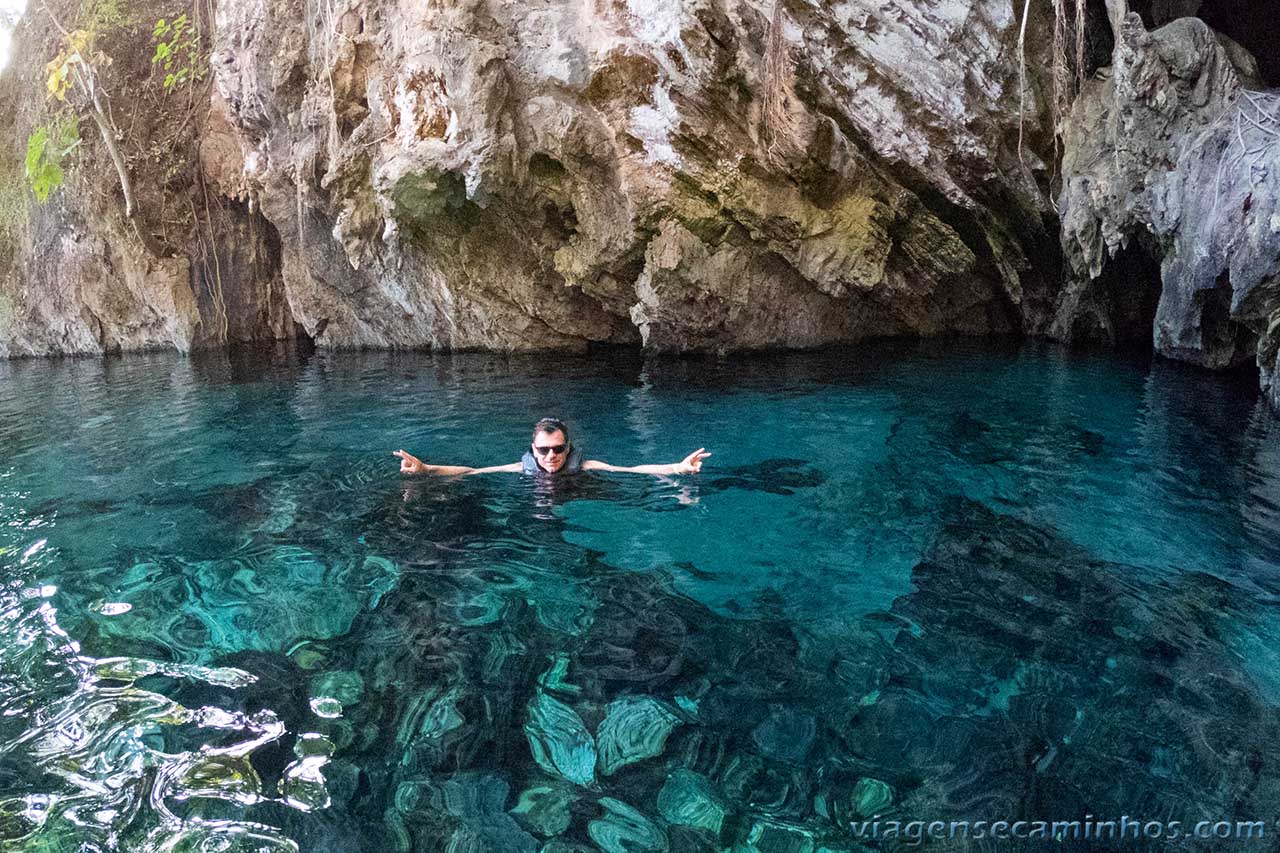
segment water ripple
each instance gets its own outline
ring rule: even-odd
[[[847,826],[875,814],[913,819],[1121,812],[1168,816],[1191,802],[1221,818],[1263,818],[1280,777],[1270,746],[1280,734],[1280,431],[1252,397],[1168,365],[1095,360],[1037,348],[991,355],[962,345],[892,346],[842,353],[722,361],[646,360],[609,352],[582,358],[362,354],[269,358],[224,353],[189,359],[160,356],[0,367],[0,849],[23,851],[488,851],[853,849]],[[700,477],[401,478],[389,450],[403,446],[435,463],[490,464],[519,458],[533,416],[566,413],[587,456],[622,464],[674,460],[703,444],[717,453]]]

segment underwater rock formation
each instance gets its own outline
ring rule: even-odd
[[[1154,329],[1154,345],[1162,355],[1211,368],[1229,367],[1256,358],[1273,405],[1280,401],[1275,380],[1278,339],[1273,316],[1280,303],[1280,94],[1263,90],[1254,58],[1196,18],[1181,18],[1149,33],[1135,14],[1121,26],[1111,71],[1087,83],[1066,124],[1061,204],[1063,249],[1073,275],[1059,302],[1051,332],[1060,339],[1100,338],[1112,342]]]
[[[302,333],[327,347],[580,348],[591,342],[642,344],[652,349],[721,351],[772,346],[803,347],[888,335],[1012,333],[1043,326],[1055,281],[1051,210],[1042,191],[1050,142],[1035,84],[1021,98],[1015,54],[1019,25],[1012,6],[967,0],[774,4],[632,0],[614,5],[346,2],[232,0],[218,4],[211,39],[210,105],[190,123],[192,208],[187,246],[156,215],[170,197],[147,186],[174,187],[145,157],[134,162],[140,214],[123,219],[111,170],[86,169],[89,193],[64,191],[54,207],[37,212],[10,252],[0,342],[11,355],[169,347],[181,349]],[[39,74],[24,70],[5,81],[18,143],[40,116],[18,102],[39,88]],[[47,21],[30,16],[18,33],[33,60],[57,39]],[[151,53],[148,29],[115,35],[114,56]],[[125,89],[115,106],[126,117],[155,103]],[[143,130],[163,139],[164,116],[151,116]],[[1019,109],[1025,101],[1025,144],[1018,154]],[[1035,21],[1032,38],[1044,41],[1044,22]]]

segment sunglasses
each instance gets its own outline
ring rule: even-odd
[[[552,454],[559,455],[564,453],[567,448],[567,444],[561,444],[545,446],[539,446],[535,444],[532,446],[534,451],[540,455],[548,455]]]

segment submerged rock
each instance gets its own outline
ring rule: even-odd
[[[570,792],[560,789],[542,786],[528,789],[522,793],[517,804],[510,812],[517,821],[532,833],[546,837],[556,836],[562,833],[569,827],[571,820],[570,809],[575,799]]]
[[[539,853],[598,853],[597,849],[588,845],[565,841],[557,839],[549,842],[542,847]]]
[[[718,835],[722,829],[728,809],[706,779],[700,774],[681,768],[671,774],[659,792],[657,802],[660,815],[670,824],[705,829]]]
[[[581,687],[568,681],[568,673],[570,662],[570,656],[566,653],[560,652],[553,656],[551,665],[548,670],[539,676],[538,683],[544,689],[570,696],[575,696],[581,692]]]
[[[646,696],[628,696],[610,703],[606,715],[597,732],[600,772],[607,777],[622,767],[661,754],[668,736],[679,723],[677,716],[661,702]]]
[[[801,827],[768,820],[761,820],[752,824],[744,840],[733,848],[733,853],[814,853],[816,843],[813,833]]]
[[[395,796],[395,814],[403,819],[405,825],[413,828],[417,847],[488,853],[535,853],[539,843],[505,811],[511,786],[501,777],[489,772],[462,771],[442,781],[420,780],[400,783]]]
[[[461,692],[460,688],[455,687],[443,690],[438,687],[430,687],[407,704],[396,739],[402,747],[408,747],[416,741],[433,740],[438,739],[465,725],[466,721],[457,707]]]
[[[540,691],[529,704],[524,728],[534,760],[545,770],[578,785],[586,786],[594,783],[597,754],[595,742],[578,714],[566,704]]]
[[[869,817],[885,810],[893,804],[893,795],[892,788],[886,783],[876,779],[864,777],[858,781],[852,793],[853,806],[856,814],[861,817]]]
[[[331,671],[316,675],[311,682],[311,695],[316,698],[329,698],[339,701],[343,708],[349,708],[359,702],[363,697],[365,688],[363,677],[358,673],[349,671]]]
[[[812,715],[789,707],[778,707],[756,727],[752,734],[753,740],[763,754],[776,760],[792,764],[803,764],[814,741],[816,733],[816,721]]]
[[[602,797],[599,803],[605,810],[606,815],[588,824],[588,833],[593,841],[606,853],[664,853],[669,849],[668,840],[660,826],[627,804],[609,797]]]

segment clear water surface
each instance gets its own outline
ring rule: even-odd
[[[1247,386],[1161,362],[1066,355],[1054,349],[928,344],[725,360],[397,355],[154,355],[86,361],[0,363],[0,849],[7,851],[720,851],[809,853],[903,846],[854,832],[861,821],[1118,819],[1276,821],[1280,816],[1280,433]],[[588,456],[622,464],[676,460],[701,445],[714,453],[700,476],[585,475],[548,484],[518,475],[402,479],[390,451],[403,447],[432,462],[483,465],[518,459],[536,417],[567,416]],[[998,843],[968,839],[946,849],[1002,849]]]

